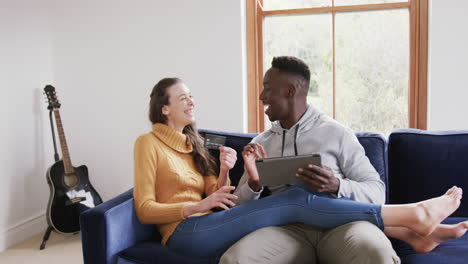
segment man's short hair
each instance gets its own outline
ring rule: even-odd
[[[298,75],[304,78],[309,84],[310,80],[310,72],[309,68],[305,62],[298,58],[291,56],[280,56],[278,57],[274,57],[272,61],[272,67],[277,68],[279,71],[293,74]]]

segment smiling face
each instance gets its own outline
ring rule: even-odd
[[[290,85],[287,80],[287,76],[281,72],[277,69],[272,67],[265,74],[263,84],[264,88],[259,97],[265,107],[265,113],[268,117],[270,121],[283,120],[287,118],[289,112],[288,109],[288,86]]]
[[[167,89],[167,93],[169,97],[169,104],[162,106],[162,114],[166,116],[167,120],[167,125],[171,127],[180,132],[182,132],[184,127],[191,124],[195,122],[194,111],[195,104],[192,96],[190,91],[187,87],[183,82],[178,82],[171,86]]]

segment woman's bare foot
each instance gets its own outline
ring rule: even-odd
[[[468,229],[468,221],[464,221],[456,224],[439,224],[436,228],[433,233],[432,233],[428,236],[426,236],[432,239],[432,240],[440,244],[449,240],[458,238],[464,235]]]
[[[416,215],[414,223],[409,223],[408,227],[417,233],[421,236],[425,237],[432,233],[437,228],[441,221],[450,215],[459,207],[462,196],[462,189],[455,186],[450,189],[443,195],[439,197],[423,201],[415,204],[415,211],[414,211]]]
[[[468,221],[467,221],[456,224],[439,224],[431,234],[425,237],[421,236],[415,232],[407,228],[403,227],[392,227],[386,228],[385,232],[388,236],[396,238],[402,240],[412,246],[415,252],[420,253],[426,253],[431,251],[440,244],[447,241],[458,238],[464,235],[468,229]]]

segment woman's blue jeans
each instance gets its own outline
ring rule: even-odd
[[[198,257],[210,257],[219,256],[233,244],[249,233],[264,227],[283,225],[297,222],[321,228],[333,228],[353,221],[369,221],[383,230],[384,224],[381,215],[381,206],[373,204],[356,202],[348,199],[335,199],[318,195],[303,185],[294,185],[279,193],[259,200],[254,201],[222,211],[201,216],[190,217],[180,223],[167,243],[168,248],[183,255]]]

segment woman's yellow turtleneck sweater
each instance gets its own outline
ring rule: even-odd
[[[161,244],[165,245],[167,241],[181,221],[185,219],[182,208],[189,203],[198,202],[217,190],[217,178],[213,176],[202,176],[195,167],[191,152],[193,151],[192,145],[188,142],[186,135],[178,132],[165,124],[157,123],[153,125],[153,131],[139,137],[136,141],[134,149],[134,200],[136,213],[141,223],[146,224],[156,224],[162,236]],[[203,213],[194,214],[193,216],[211,213],[211,210]]]

